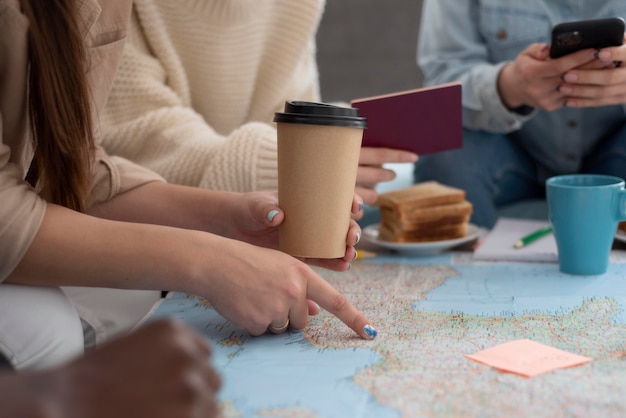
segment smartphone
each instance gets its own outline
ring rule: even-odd
[[[597,19],[559,23],[552,28],[550,58],[557,58],[582,49],[591,48],[602,48],[622,45],[624,38],[625,23],[623,19],[618,17]]]

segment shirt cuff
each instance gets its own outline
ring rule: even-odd
[[[496,132],[507,133],[520,129],[524,123],[532,118],[537,110],[529,106],[521,106],[514,109],[510,109],[504,105],[499,92],[498,85],[498,80],[500,72],[508,62],[504,62],[485,70],[482,78],[483,82],[480,90],[483,96],[482,102],[487,104],[485,111],[490,115],[491,124]]]

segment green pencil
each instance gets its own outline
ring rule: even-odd
[[[551,233],[552,233],[552,229],[551,225],[546,225],[548,226],[543,227],[521,238],[514,244],[514,248],[518,249],[522,248],[543,237]]]

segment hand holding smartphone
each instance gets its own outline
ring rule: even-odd
[[[566,22],[555,25],[552,30],[550,56],[552,58],[558,58],[582,49],[591,48],[597,49],[614,46],[618,46],[622,45],[624,38],[625,23],[623,19],[618,17],[599,19]]]

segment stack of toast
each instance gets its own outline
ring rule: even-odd
[[[392,191],[379,195],[377,202],[381,211],[381,224],[379,230],[379,239],[394,242],[424,242],[454,239],[467,236],[468,224],[472,211],[472,204],[466,200],[464,190],[444,185],[435,181],[429,181],[416,184],[412,186]]]

